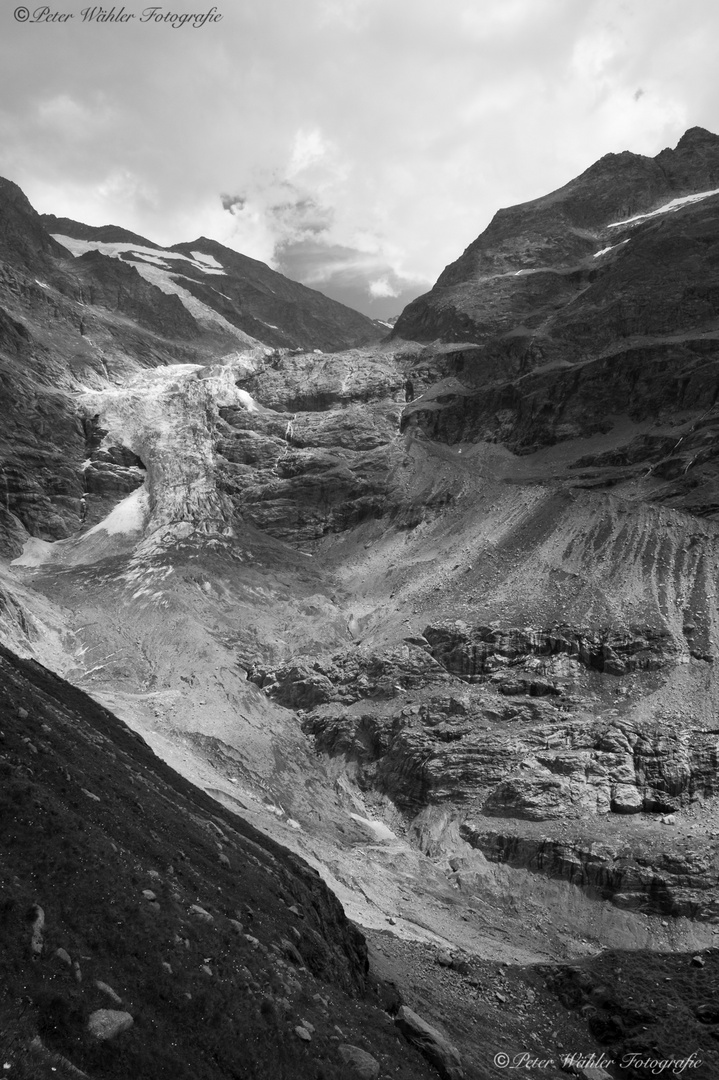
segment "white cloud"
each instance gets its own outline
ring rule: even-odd
[[[481,0],[245,0],[226,7],[223,22],[200,31],[91,25],[22,27],[6,19],[0,49],[0,172],[19,183],[39,209],[103,224],[112,221],[165,244],[206,235],[318,282],[363,280],[359,301],[370,305],[393,297],[372,297],[384,280],[404,298],[409,283],[421,290],[476,237],[499,207],[537,197],[567,182],[605,153],[629,149],[650,155],[676,142],[687,126],[719,126],[719,85],[715,56],[719,7],[707,0]],[[230,212],[222,207],[220,193],[238,197]]]
[[[399,294],[399,290],[391,285],[387,277],[383,277],[369,282],[368,287],[369,294],[374,298],[386,298],[391,297],[396,298]]]

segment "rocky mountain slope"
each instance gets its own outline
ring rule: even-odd
[[[458,1046],[466,1076],[502,1076],[492,1058],[521,1044],[551,1059],[542,1075],[562,1076],[563,1049],[610,1047],[610,1057],[702,1047],[702,1076],[712,1076],[719,1019],[710,1009],[719,922],[718,772],[719,534],[715,441],[719,316],[714,289],[719,238],[719,138],[695,128],[655,159],[612,154],[555,194],[501,213],[436,287],[402,313],[391,339],[327,354],[247,340],[258,324],[231,322],[242,290],[219,276],[227,257],[206,240],[163,251],[128,233],[35,219],[14,190],[8,195],[2,272],[4,415],[0,629],[13,653],[42,662],[141,734],[160,757],[210,797],[315,867],[370,942],[371,969],[399,982],[408,1002]],[[208,316],[208,298],[220,279],[231,306]]]

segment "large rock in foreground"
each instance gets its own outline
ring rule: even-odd
[[[407,1006],[402,1006],[397,1014],[396,1025],[402,1033],[425,1057],[437,1070],[442,1080],[463,1080],[464,1075],[458,1050],[435,1028],[429,1024]]]

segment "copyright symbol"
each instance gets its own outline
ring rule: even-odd
[[[510,1063],[509,1057],[506,1053],[500,1052],[495,1055],[493,1060],[495,1065],[499,1068],[506,1068]]]
[[[26,22],[30,17],[30,13],[28,9],[24,6],[20,6],[15,9],[14,13],[14,17],[16,21],[21,22]]]

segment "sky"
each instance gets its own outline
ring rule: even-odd
[[[653,156],[696,124],[719,133],[719,5],[713,0],[224,0],[148,5],[142,0],[92,6],[87,0],[61,0],[55,5],[17,7],[9,0],[0,11],[0,174],[20,185],[36,209],[97,225],[118,224],[165,246],[208,236],[374,317],[389,318],[424,291],[488,224],[497,209],[540,196],[563,185],[605,154],[626,149]],[[102,11],[134,19],[102,21]]]

